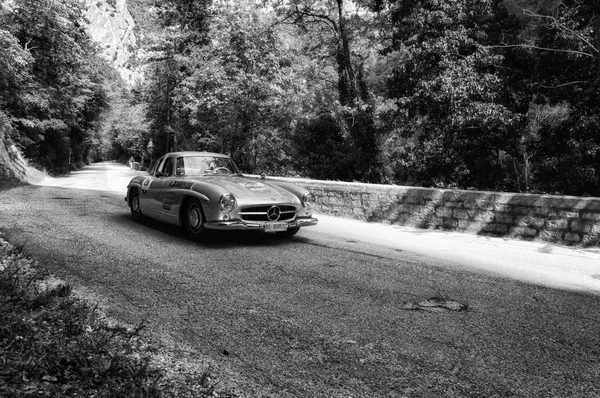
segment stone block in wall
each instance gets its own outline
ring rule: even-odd
[[[339,207],[344,205],[344,201],[343,198],[335,196],[329,198],[329,202],[332,206],[337,207],[335,206]]]
[[[456,219],[464,220],[468,220],[469,218],[469,214],[467,210],[461,209],[454,209],[452,213],[452,217]]]
[[[403,192],[398,194],[396,199],[399,203],[414,204],[419,204],[423,201],[421,199],[422,195],[421,195],[415,190],[410,190],[407,192]]]
[[[531,206],[512,206],[511,208],[511,212],[518,215],[526,215],[535,214],[536,212],[536,208]]]
[[[429,219],[428,226],[428,228],[437,229],[443,228],[442,227],[444,222],[444,218],[434,216],[433,214]]]
[[[592,228],[594,227],[594,223],[592,221],[586,220],[571,220],[570,222],[570,226],[569,228],[571,232],[578,233],[587,234],[592,232]]]
[[[538,239],[540,239],[546,242],[553,243],[561,243],[563,239],[563,232],[558,230],[553,231],[547,230],[541,230],[538,236]]]
[[[449,218],[444,218],[441,227],[445,229],[457,229],[458,227],[458,220],[453,219]]]
[[[337,215],[341,215],[346,214],[347,210],[348,209],[341,205],[333,205],[332,207],[332,211]]]
[[[350,195],[350,200],[353,207],[361,207],[363,206],[363,202],[361,197],[360,196],[360,195],[359,195],[354,194]]]
[[[529,227],[513,227],[511,228],[510,228],[509,232],[512,237],[517,237],[527,239],[532,239],[538,236],[539,231],[537,229]]]
[[[496,203],[493,207],[493,210],[497,212],[507,213],[511,213],[512,212],[512,208],[510,205],[506,204],[500,204]]]
[[[477,234],[481,232],[485,227],[489,223],[481,221],[465,220],[458,220],[458,227],[457,229],[462,232],[465,232]]]
[[[547,215],[550,217],[563,218],[579,218],[579,213],[578,211],[568,210],[557,208],[551,208],[553,209],[548,209]]]
[[[579,243],[582,239],[582,236],[579,234],[568,232],[566,232],[563,237],[563,241],[564,241],[570,244],[575,244]]]
[[[395,199],[393,198],[388,194],[379,194],[377,198],[377,201],[380,203],[390,203],[395,202]]]
[[[397,213],[393,219],[388,219],[387,221],[393,224],[406,225],[411,225],[411,215],[407,213]]]
[[[478,210],[474,211],[472,209],[469,213],[472,220],[479,222],[484,222],[488,223],[493,221],[495,216],[493,212],[488,210],[480,209],[482,210]]]
[[[469,192],[463,196],[462,201],[464,208],[473,209],[478,209],[480,210],[487,209],[485,210],[492,209],[496,200],[497,194],[493,194],[488,192],[479,192],[475,191],[473,192]]]
[[[516,194],[508,193],[496,193],[494,200],[495,205],[499,206],[503,205],[526,204],[530,204],[525,195]]]
[[[399,217],[400,219],[400,214],[403,214],[395,210],[394,211],[390,211],[386,212],[384,216],[383,215],[383,220],[391,224],[398,223]]]
[[[315,207],[316,212],[324,214],[329,214],[331,210],[329,206],[318,203],[317,204]]]
[[[579,218],[585,220],[587,220],[600,221],[600,213],[598,212],[592,212],[580,211]]]
[[[531,227],[535,228],[540,229],[544,227],[546,223],[546,218],[536,216],[532,215],[526,215],[528,216],[516,217],[515,225],[521,227]]]
[[[424,205],[420,204],[419,205],[415,204],[403,204],[399,205],[399,211],[412,214],[420,214],[425,212],[426,211],[426,207]]]
[[[600,244],[600,233],[594,233],[596,234],[592,234],[584,235],[580,243],[584,246],[599,246]]]
[[[555,219],[551,219],[547,220],[546,227],[549,230],[567,230],[569,225],[568,224],[568,220],[564,219],[556,218]]]
[[[492,223],[487,223],[481,230],[482,233],[496,234],[501,235],[508,233],[508,227],[506,224]]]
[[[452,209],[450,208],[443,207],[439,207],[435,209],[435,216],[440,217],[452,217]]]
[[[418,228],[427,229],[432,228],[432,217],[430,216],[412,216],[411,215],[409,223],[407,224]]]
[[[355,208],[351,209],[353,216],[359,219],[366,220],[367,218],[363,209],[359,207],[353,207]]]
[[[506,212],[496,212],[494,221],[497,223],[508,224],[512,224],[514,221],[515,217],[512,213]]]

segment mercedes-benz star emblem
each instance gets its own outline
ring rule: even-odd
[[[273,206],[267,210],[267,218],[271,221],[275,221],[279,220],[281,212],[279,207],[277,206]]]

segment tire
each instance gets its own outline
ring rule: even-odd
[[[289,229],[285,231],[277,232],[277,234],[283,237],[291,237],[295,235],[300,229],[300,227],[296,227],[294,228],[289,228]]]
[[[186,233],[190,239],[198,242],[203,241],[206,237],[207,233],[204,225],[205,219],[202,206],[199,200],[193,198],[186,201],[183,216],[183,225]]]
[[[139,192],[137,188],[133,188],[132,190],[131,188],[130,195],[129,204],[131,212],[131,216],[134,221],[141,221],[143,217],[140,206]]]

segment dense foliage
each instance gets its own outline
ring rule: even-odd
[[[106,63],[97,57],[97,52],[85,30],[82,3],[75,0],[17,0],[9,3],[3,3],[0,9],[0,84],[2,95],[0,99],[0,113],[8,122],[4,127],[4,134],[19,144],[28,158],[36,164],[53,172],[63,172],[89,161],[94,155],[92,138],[98,116],[107,106],[104,71]]]
[[[203,24],[192,27],[161,19],[179,36],[203,33],[202,39],[165,47],[162,52],[171,56],[155,64],[146,88],[156,111],[148,115],[155,123],[149,134],[164,152],[173,148],[218,150],[230,153],[246,171],[301,174],[309,177],[447,187],[600,195],[598,106],[600,13],[595,5],[580,1],[419,0],[359,1],[337,0],[290,0],[253,2],[215,2],[203,8]],[[170,16],[178,3],[174,0],[168,8]]]
[[[214,150],[230,154],[244,171],[358,181],[472,189],[600,195],[600,3],[580,0],[275,0],[246,1],[204,0],[133,1],[128,2],[143,31],[146,79],[128,92],[105,83],[114,79],[98,69],[94,51],[81,30],[79,3],[66,0],[44,0],[44,13],[30,13],[39,0],[17,0],[18,7],[2,14],[4,30],[0,30],[0,85],[6,94],[0,100],[0,112],[11,117],[14,138],[33,159],[48,167],[72,152],[75,162],[95,154],[125,159],[132,156],[146,164],[168,150]]]

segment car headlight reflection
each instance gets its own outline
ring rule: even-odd
[[[316,200],[315,196],[311,193],[305,193],[302,197],[302,203],[304,207],[310,209],[314,208],[316,201]]]
[[[222,194],[219,200],[220,207],[222,211],[226,212],[230,212],[235,208],[237,203],[235,198],[232,194],[228,193],[226,194]]]

